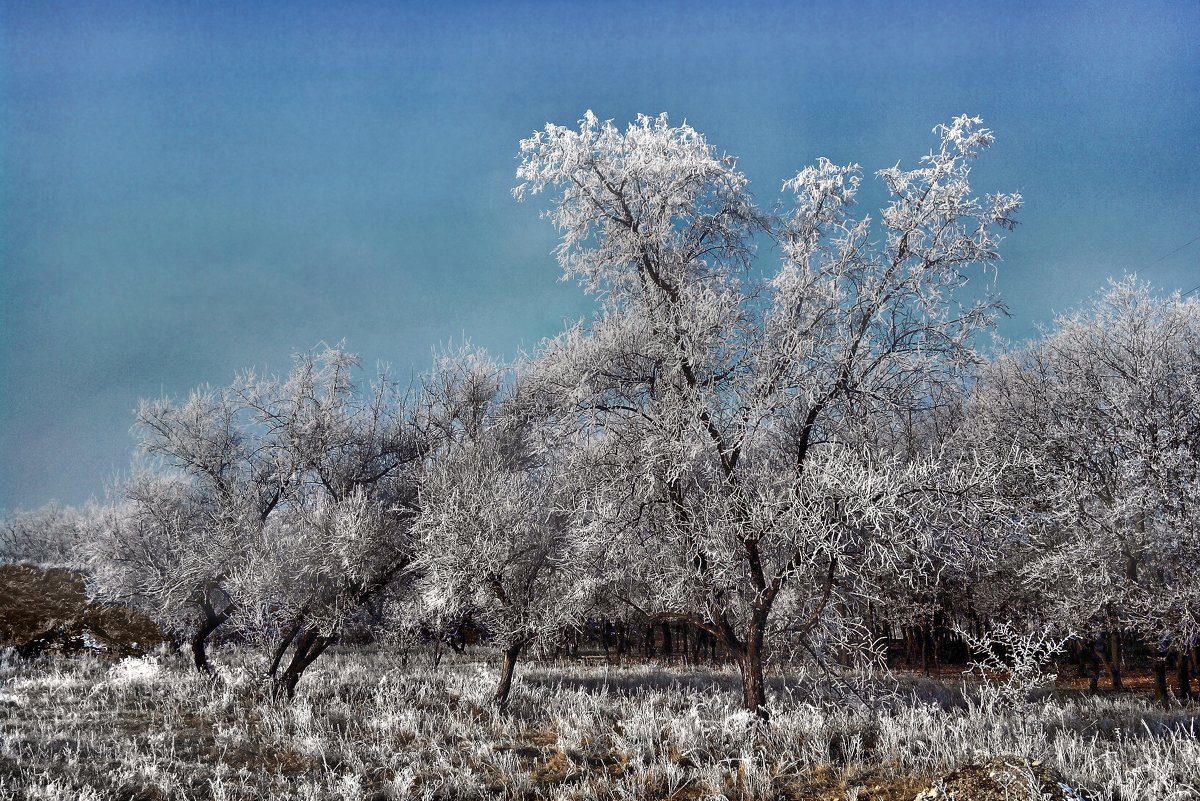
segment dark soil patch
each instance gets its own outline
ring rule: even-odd
[[[121,657],[142,654],[163,642],[165,638],[153,621],[141,613],[120,605],[103,605],[89,601],[86,596],[83,573],[65,568],[44,568],[23,564],[1,564],[0,569],[0,647],[14,647],[20,655],[30,657],[49,652],[72,653],[88,647],[86,633],[98,648]]]
[[[882,768],[866,768],[840,769],[826,764],[808,771],[781,788],[779,798],[789,801],[843,801],[857,790],[858,801],[910,801],[928,784],[928,780],[909,775],[896,775]]]

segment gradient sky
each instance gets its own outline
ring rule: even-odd
[[[1020,340],[1128,269],[1169,290],[1200,285],[1200,241],[1200,217],[1200,3],[904,3],[631,3],[327,3],[89,3],[10,0],[0,13],[0,164],[0,507],[36,506],[52,498],[75,504],[97,495],[130,460],[132,411],[140,397],[183,394],[200,383],[226,384],[243,368],[285,372],[291,353],[344,339],[371,366],[385,360],[403,377],[428,367],[434,347],[465,336],[505,357],[587,314],[591,304],[576,286],[558,281],[553,231],[534,205],[511,200],[518,140],[548,121],[572,125],[587,108],[623,124],[639,112],[685,118],[721,150],[738,156],[762,205],[776,202],[781,182],[821,155],[873,171],[901,160],[910,167],[932,145],[931,126],[961,112],[981,115],[999,140],[973,173],[978,190],[1020,191],[1026,199],[1019,228],[1005,242],[997,283],[1014,316],[1001,324],[1001,335]]]

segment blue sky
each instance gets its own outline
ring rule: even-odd
[[[83,502],[130,464],[132,411],[140,397],[184,394],[199,383],[225,384],[242,368],[286,371],[290,353],[343,339],[371,365],[384,360],[402,377],[428,367],[434,347],[465,336],[505,357],[587,314],[590,303],[576,286],[558,281],[553,232],[534,206],[511,200],[518,140],[548,121],[571,125],[587,109],[624,123],[640,112],[687,119],[721,150],[738,156],[762,205],[775,203],[781,182],[821,155],[874,169],[914,161],[932,145],[931,126],[961,112],[982,115],[999,140],[973,173],[977,189],[1023,193],[1022,225],[1006,241],[996,283],[1014,315],[1000,325],[1003,336],[1020,340],[1128,269],[1168,290],[1200,285],[1200,241],[1161,258],[1200,234],[1200,9],[1196,2],[943,4],[939,3],[531,3],[65,3],[14,0],[0,10],[0,192],[0,507]]]

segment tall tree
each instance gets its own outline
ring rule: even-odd
[[[1020,199],[1014,195],[973,196],[968,181],[971,162],[993,139],[976,118],[961,117],[935,129],[939,143],[916,170],[886,169],[878,173],[891,199],[877,223],[851,213],[862,176],[857,165],[836,166],[824,158],[783,185],[796,197],[793,212],[774,218],[756,209],[745,176],[691,127],[643,116],[623,131],[588,112],[577,130],[552,124],[522,142],[517,198],[549,190],[555,193],[548,215],[563,235],[557,254],[562,268],[602,300],[595,320],[566,332],[547,347],[542,381],[554,390],[587,449],[587,475],[594,476],[590,516],[592,531],[622,548],[630,602],[691,622],[720,638],[741,664],[745,707],[767,717],[763,664],[769,622],[779,613],[795,637],[836,632],[835,619],[866,586],[854,576],[892,564],[903,552],[918,553],[922,527],[914,523],[944,491],[969,484],[970,476],[946,477],[937,459],[898,460],[873,448],[875,432],[930,401],[977,359],[970,336],[990,323],[997,307],[989,301],[963,306],[953,300],[969,271],[996,261],[997,228],[1011,228]],[[752,268],[759,236],[771,235],[782,249],[782,268],[766,281]]]

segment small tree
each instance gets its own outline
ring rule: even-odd
[[[231,602],[216,578],[228,568],[229,543],[226,539],[229,530],[211,525],[205,498],[192,480],[177,472],[146,471],[137,472],[120,485],[118,497],[94,520],[92,540],[86,545],[89,594],[100,601],[121,603],[148,614],[169,638],[190,643],[197,670],[208,670],[205,644],[214,627],[210,621],[220,619]]]
[[[369,601],[383,592],[410,567],[413,557],[412,527],[418,513],[418,477],[427,448],[426,436],[406,395],[383,373],[370,385],[360,386],[353,378],[359,359],[337,347],[299,356],[286,380],[245,375],[238,390],[281,461],[293,466],[293,492],[287,512],[274,521],[236,579],[238,591],[250,604],[242,624],[252,633],[277,638],[268,671],[276,694],[291,697],[304,671],[336,639],[343,625]],[[292,655],[280,673],[289,649]]]
[[[1010,622],[1000,622],[978,635],[967,631],[960,632],[974,656],[969,667],[981,681],[981,700],[985,712],[991,712],[995,707],[1026,708],[1032,693],[1047,686],[1053,687],[1056,676],[1052,671],[1055,657],[1063,650],[1070,636],[1057,636],[1048,627],[1036,625],[1023,630]]]
[[[423,481],[421,492],[422,517],[419,524],[425,593],[433,608],[447,615],[466,608],[500,646],[504,655],[495,701],[502,709],[508,702],[515,666],[521,651],[539,640],[551,639],[581,619],[588,581],[579,571],[584,563],[572,553],[571,506],[561,462],[527,391],[519,368],[510,374],[480,353],[464,351],[441,361],[426,388],[436,426],[444,440]]]
[[[209,670],[205,643],[236,609],[227,580],[259,535],[269,517],[285,499],[293,475],[290,465],[276,461],[279,452],[263,439],[234,390],[204,387],[193,391],[183,404],[166,399],[141,402],[134,430],[141,436],[140,450],[153,460],[116,488],[114,506],[101,535],[90,547],[90,591],[98,598],[121,601],[142,608],[172,635],[188,639],[197,669]]]
[[[81,510],[52,501],[36,509],[28,510],[18,509],[4,516],[0,523],[0,562],[6,562],[54,565],[68,565],[74,562],[79,541],[80,518],[92,515],[96,506],[92,504]]]

